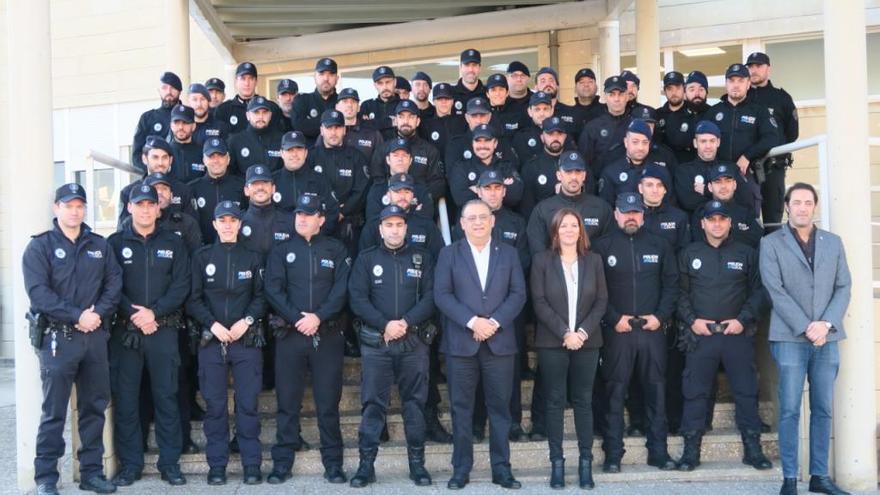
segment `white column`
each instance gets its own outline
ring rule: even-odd
[[[22,255],[31,235],[49,227],[53,197],[53,147],[50,0],[8,0],[6,6],[8,68],[15,68],[6,72],[8,83],[8,118],[14,115],[23,116],[22,126],[9,124],[9,156],[0,166],[5,179],[4,204],[15,205],[15,210],[7,210],[4,219],[10,258],[12,305],[6,318],[12,319],[15,339],[15,357],[17,476],[19,489],[33,489],[35,444],[41,411],[42,393],[38,360],[30,344],[24,315],[30,303],[24,288],[21,264]]]
[[[640,79],[639,101],[653,107],[659,106],[661,85],[660,72],[660,51],[658,11],[657,0],[636,0],[635,11],[637,72]]]
[[[166,57],[168,68],[180,77],[185,92],[190,82],[191,66],[189,0],[165,0],[166,14],[164,21],[166,28]]]
[[[872,267],[871,226],[871,202],[868,139],[866,32],[865,2],[853,1],[824,0],[824,43],[829,182],[822,192],[830,195],[830,229],[843,238],[853,281],[851,302],[844,322],[848,338],[840,346],[840,368],[835,390],[834,419],[834,473],[838,482],[849,490],[876,490],[878,481],[876,439],[876,400],[872,274],[863,267]]]
[[[599,49],[600,53],[599,78],[597,82],[599,86],[599,91],[601,95],[604,79],[620,73],[620,24],[619,20],[606,20],[598,23],[599,37]]]

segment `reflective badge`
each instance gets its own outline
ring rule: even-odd
[[[162,130],[162,124],[160,123],[155,123],[153,127],[154,131],[158,132]]]
[[[66,256],[66,252],[61,248],[56,248],[54,252],[56,258],[60,259],[64,259]]]
[[[156,255],[158,258],[169,259],[173,259],[173,254],[174,254],[173,250],[163,249],[161,249],[156,251]]]
[[[333,269],[335,266],[335,262],[334,264],[333,260],[321,259],[320,262],[320,266],[324,268],[328,268]]]
[[[715,117],[716,122],[717,121],[721,121],[722,120],[724,116],[723,117],[723,112],[718,112]]]
[[[244,236],[248,237],[251,235],[252,231],[251,227],[246,225],[247,226],[242,227],[241,231]]]
[[[132,250],[128,247],[123,248],[121,255],[122,253],[123,258],[127,259],[131,258],[133,254]]]
[[[701,268],[702,264],[701,260],[699,258],[695,258],[692,262],[692,264],[691,265],[693,269],[698,270]]]
[[[547,177],[543,174],[542,174],[538,176],[537,181],[540,185],[545,185],[547,182]]]
[[[390,199],[388,195],[387,194],[382,197],[382,201],[383,205],[388,206],[390,203]]]
[[[316,118],[318,114],[317,109],[313,108],[310,111],[310,116],[314,118],[315,116]]]
[[[288,254],[287,252],[286,259],[285,257],[287,263],[292,263],[294,262],[296,258],[296,254],[293,252],[289,252]]]
[[[469,159],[473,156],[471,151],[469,150],[465,150],[463,154],[463,156],[465,159]]]
[[[659,263],[659,255],[655,254],[643,254],[642,258],[642,262],[645,263],[650,263],[654,264]]]
[[[476,178],[476,173],[472,171],[468,173],[468,178],[470,181],[474,181]]]
[[[617,260],[615,256],[614,255],[610,255],[609,257],[608,255],[607,262],[608,266],[612,267],[616,266],[617,262]]]
[[[204,197],[199,197],[197,200],[197,204],[199,208],[204,208],[206,204],[206,201]]]
[[[600,132],[600,136],[603,137],[607,137],[609,133],[608,130],[604,129],[601,129]]]
[[[687,122],[681,124],[680,129],[681,132],[687,132],[689,127]]]
[[[726,265],[727,269],[732,270],[743,271],[744,265],[742,262],[738,262],[728,261]]]
[[[314,168],[314,170],[318,173],[323,173],[323,169],[321,165],[316,165]]]
[[[457,110],[461,110],[462,106],[462,102],[460,101],[455,101],[454,105]]]
[[[377,264],[376,266],[375,264],[372,270],[373,275],[377,277],[382,276],[383,272],[383,268],[382,266]]]
[[[103,259],[103,253],[99,250],[91,251],[87,250],[87,253],[88,257],[95,259]]]
[[[206,275],[211,276],[213,276],[216,272],[216,266],[212,263],[208,263],[210,264],[206,265],[205,270]]]
[[[705,180],[704,176],[702,175],[696,175],[694,179],[694,183],[697,184],[704,184]]]
[[[433,141],[435,141],[439,140],[439,132],[437,131],[433,131],[430,136]]]
[[[277,203],[281,201],[282,198],[282,194],[280,192],[276,191],[273,195],[273,201]]]
[[[621,172],[618,177],[619,181],[622,182],[626,182],[628,179],[628,174],[625,172]]]
[[[657,126],[661,128],[665,127],[665,119],[661,119],[657,122]]]
[[[537,143],[537,142],[534,138],[530,138],[528,141],[528,146],[531,147],[535,147]]]
[[[369,114],[369,118],[370,120],[375,119],[375,114],[376,113],[372,112]]]
[[[246,147],[245,147],[241,149],[240,153],[242,157],[248,157],[250,153],[249,149]]]
[[[234,115],[232,115],[229,120],[231,125],[237,125],[238,121],[238,117]]]
[[[237,276],[238,280],[246,280],[251,279],[253,275],[251,270],[246,270],[248,271],[238,271]]]
[[[406,276],[412,278],[421,278],[422,272],[423,271],[412,268],[407,268],[406,272]]]

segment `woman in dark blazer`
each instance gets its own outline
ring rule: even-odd
[[[592,469],[592,453],[593,431],[592,402],[593,388],[602,340],[600,322],[607,306],[607,293],[601,257],[589,251],[589,241],[579,213],[568,208],[559,210],[554,216],[550,228],[551,248],[533,257],[530,275],[530,289],[537,322],[535,341],[540,370],[540,385],[546,397],[546,427],[551,465],[550,486],[555,489],[564,488],[563,427],[563,414],[566,401],[566,391],[570,390],[580,456],[578,472],[580,488],[593,488]]]

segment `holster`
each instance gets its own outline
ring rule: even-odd
[[[254,322],[245,333],[242,338],[242,342],[245,347],[249,347],[262,348],[266,346],[267,342],[265,337],[264,322],[263,318]]]
[[[353,323],[358,335],[359,341],[364,345],[375,348],[380,348],[385,346],[384,336],[384,332],[365,324],[362,320],[356,319]]]
[[[28,321],[29,333],[29,338],[32,346],[37,350],[41,349],[43,340],[48,326],[46,317],[41,313],[35,313],[31,310],[26,311],[26,320]]]
[[[413,331],[424,344],[430,346],[439,334],[439,328],[432,319],[415,326]]]
[[[271,331],[272,336],[277,339],[284,339],[290,332],[295,330],[292,324],[288,324],[283,318],[275,314],[270,314],[268,318],[268,326]]]
[[[678,340],[677,345],[678,349],[684,353],[690,353],[697,349],[698,341],[697,337],[686,323],[682,321],[677,321],[678,329]]]

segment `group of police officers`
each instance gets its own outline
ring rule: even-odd
[[[563,207],[576,210],[604,263],[610,302],[601,328],[606,337],[595,394],[596,430],[604,435],[605,472],[620,472],[625,434],[646,434],[650,466],[691,471],[699,465],[701,435],[710,428],[719,364],[724,366],[734,396],[746,463],[763,470],[771,466],[761,450],[754,345],[756,322],[766,305],[755,262],[763,224],[780,222],[788,156],[763,159],[769,150],[798,136],[797,114],[790,96],[770,83],[768,55],[756,53],[726,69],[726,95],[710,107],[705,74],[669,72],[663,80],[666,103],[657,110],[638,102],[639,78],[629,70],[604,80],[601,100],[595,74],[589,67],[576,72],[574,105],[558,101],[559,77],[552,67],[538,69],[531,89],[529,68],[517,60],[482,82],[479,50],[462,51],[457,84],[437,83],[420,71],[409,82],[384,65],[372,72],[377,97],[365,100],[351,87],[337,91],[338,66],[326,57],[315,63],[315,91],[301,94],[295,81],[279,80],[276,101],[257,94],[257,66],[246,61],[236,69],[234,98],[226,99],[224,82],[215,78],[183,88],[178,76],[167,71],[160,78],[160,106],[141,115],[130,158],[145,176],[122,191],[118,231],[105,240],[84,224],[85,190],[73,183],[57,189],[54,229],[34,236],[24,255],[25,283],[31,299],[31,337],[40,354],[44,399],[35,463],[38,494],[57,494],[57,460],[64,452],[62,433],[71,386],[78,385],[81,488],[108,494],[141,478],[149,421],[154,421],[160,476],[172,486],[187,483],[179,467],[180,454],[199,452],[190,435],[190,421],[203,420],[209,485],[225,484],[230,450],[240,451],[245,484],[262,483],[259,392],[274,387],[278,399],[277,431],[268,483],[280,484],[291,477],[296,451],[310,448],[300,435],[300,413],[307,377],[311,379],[326,480],[346,483],[339,406],[343,383],[343,355],[362,358],[359,466],[349,485],[360,488],[375,481],[374,463],[380,443],[388,438],[386,423],[391,385],[399,387],[411,478],[419,486],[433,483],[425,467],[425,441],[451,442],[438,417],[442,363],[436,350],[443,331],[433,303],[433,265],[445,243],[437,224],[441,196],[451,217],[475,198],[484,201],[495,217],[493,238],[516,248],[526,274],[532,256],[549,248],[551,218]],[[527,308],[515,325],[520,356],[515,370],[510,441],[545,440],[543,391],[535,387],[529,435],[523,432],[520,381],[542,373],[528,368]],[[104,478],[101,467],[103,412],[111,396],[114,403],[114,439],[121,467],[112,481]],[[682,458],[673,462],[665,445],[668,432],[680,432],[686,441]],[[481,441],[487,413],[478,407],[472,428]],[[235,406],[227,395],[231,368]],[[624,407],[630,409],[630,429],[625,430]],[[234,411],[234,437],[229,430],[230,406]],[[452,239],[464,236],[455,224]],[[199,389],[206,409],[195,401]]]

